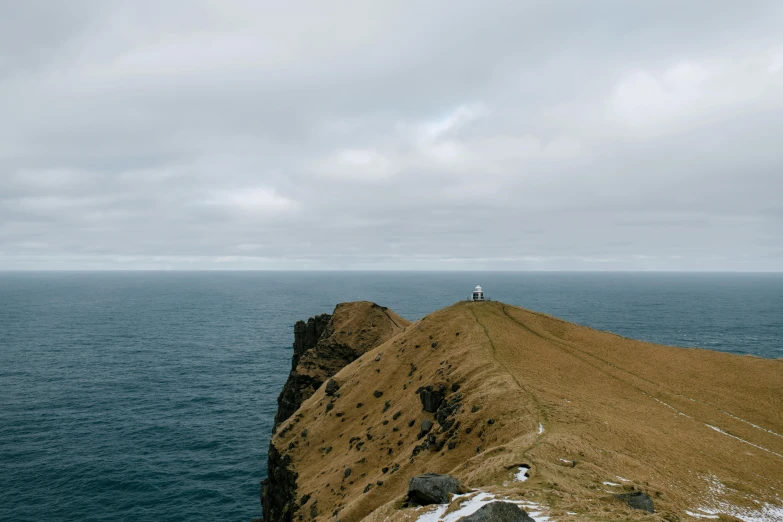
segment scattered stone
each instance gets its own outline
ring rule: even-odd
[[[344,478],[348,478],[351,474],[352,473],[352,469],[350,468],[346,468],[344,472]]]
[[[389,422],[386,418],[384,421],[383,419],[382,425],[388,425]]]
[[[408,494],[408,501],[419,505],[442,504],[449,502],[451,494],[458,493],[461,489],[460,485],[457,479],[449,475],[443,475],[430,473],[410,478]]]
[[[357,403],[356,408],[361,408],[363,405],[363,403]]]
[[[415,420],[413,419],[411,419],[408,424],[409,427],[413,427],[415,424]]]
[[[457,383],[453,383],[451,386],[451,390],[452,392],[456,392],[460,389],[460,385]]]
[[[457,444],[455,441],[450,441],[448,444],[448,449],[451,450],[455,449]]]
[[[325,394],[328,396],[334,396],[337,391],[339,390],[339,386],[337,382],[330,378],[327,382],[325,390]]]
[[[646,494],[640,491],[622,494],[616,494],[615,497],[626,502],[631,508],[636,509],[643,510],[651,513],[655,512],[652,499]]]
[[[460,332],[456,332],[456,334],[454,335],[459,336],[460,334]]]
[[[374,397],[379,398],[383,395],[383,392],[378,390],[377,390],[373,392]]]
[[[304,429],[301,433],[301,437],[304,438],[306,438],[308,434],[308,430],[306,429]]]
[[[338,417],[342,417],[344,414],[344,412],[337,412],[335,415]]]
[[[437,347],[439,343],[437,342],[433,342],[431,345],[432,348],[437,348]]]
[[[367,493],[372,489],[373,485],[368,483],[364,489],[363,493]]]
[[[492,425],[495,423],[495,420],[491,418],[487,421],[487,424]]]
[[[473,405],[471,409],[471,413],[475,413],[478,412],[481,408],[479,405]]]
[[[326,405],[325,412],[327,413],[333,409],[334,408],[334,404],[330,402]]]
[[[385,401],[384,407],[383,410],[384,413],[390,408],[391,404],[391,402],[389,401]]]
[[[398,411],[393,415],[392,420],[396,420],[395,421],[401,416],[401,411]]]
[[[310,494],[306,494],[302,496],[300,500],[300,505],[303,505],[307,503],[311,497],[311,495]]]
[[[310,509],[310,515],[312,519],[316,519],[317,515],[318,516],[317,504],[318,503],[314,502]]]
[[[418,436],[419,440],[420,439],[426,435],[432,430],[433,426],[433,422],[427,419],[426,419],[421,422],[420,432]]]
[[[513,503],[496,501],[483,506],[474,513],[466,517],[460,519],[460,522],[536,522],[522,509]]]
[[[376,485],[380,487],[381,486],[382,486],[384,482],[382,481],[378,481],[377,480]]]
[[[387,467],[383,467],[381,471],[383,472],[381,473],[385,473],[384,474],[388,472],[389,468]]]
[[[378,354],[375,359],[376,362],[379,362],[381,360],[382,354]]]

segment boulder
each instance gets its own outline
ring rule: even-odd
[[[339,389],[339,385],[331,378],[327,381],[325,389],[325,394],[328,396],[334,396],[334,395]]]
[[[422,421],[420,431],[419,438],[421,438],[427,434],[432,430],[433,426],[433,422],[427,419],[426,419]]]
[[[448,503],[450,499],[450,495],[459,492],[461,488],[458,480],[450,475],[445,475],[430,473],[411,478],[409,484],[408,497],[408,501],[419,505],[441,504]]]
[[[417,389],[421,401],[423,409],[428,412],[433,413],[437,411],[444,399],[444,394],[439,390],[435,390],[432,386],[428,386]]]
[[[652,499],[646,494],[640,491],[636,491],[636,492],[614,495],[619,499],[624,501],[632,508],[646,511],[651,513],[655,512]]]
[[[474,513],[466,517],[460,518],[458,522],[536,522],[526,512],[517,505],[507,502],[492,502],[483,506]]]

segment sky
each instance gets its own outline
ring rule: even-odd
[[[66,2],[0,0],[0,270],[203,269],[587,270],[783,271],[783,1],[769,1],[425,1],[344,1],[70,0]]]

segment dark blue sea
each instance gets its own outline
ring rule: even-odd
[[[250,272],[0,273],[0,521],[247,521],[260,515],[259,482],[266,474],[266,453],[277,396],[289,370],[294,321],[331,310],[338,301],[373,300],[412,320],[466,297],[476,284],[481,284],[489,297],[630,337],[671,345],[693,346],[770,358],[783,357],[783,274],[302,272]]]

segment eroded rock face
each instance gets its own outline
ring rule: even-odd
[[[411,478],[409,483],[408,498],[409,502],[420,505],[441,504],[448,503],[450,499],[450,495],[459,492],[461,488],[458,480],[450,475],[443,475],[432,473],[422,475]]]
[[[323,314],[295,324],[292,363],[292,370],[278,398],[278,410],[275,416],[274,431],[282,426],[281,433],[291,430],[298,419],[289,420],[304,402],[309,398],[328,380],[328,396],[339,396],[339,384],[330,378],[344,367],[357,359],[363,354],[381,344],[402,330],[409,323],[384,307],[368,302],[340,303],[331,315]],[[261,499],[265,521],[290,521],[301,505],[297,502],[296,474],[292,471],[293,465],[283,446],[277,448],[274,437],[270,444],[268,478],[262,482]]]
[[[275,430],[283,422],[289,418],[312,393],[307,394],[308,389],[315,387],[312,391],[322,384],[316,379],[312,379],[298,372],[297,368],[303,355],[314,348],[324,333],[331,319],[331,314],[324,314],[309,318],[307,322],[300,320],[294,326],[294,337],[291,373],[278,398],[278,409],[275,416],[274,425]]]
[[[275,447],[270,444],[268,456],[268,476],[262,483],[261,493],[263,508],[263,519],[267,521],[280,521],[289,522],[293,520],[293,515],[297,508],[295,503],[297,474],[291,468],[291,459],[286,455],[281,455]]]
[[[516,505],[508,502],[493,502],[483,506],[474,513],[466,517],[461,518],[459,522],[536,522],[525,511]]]

